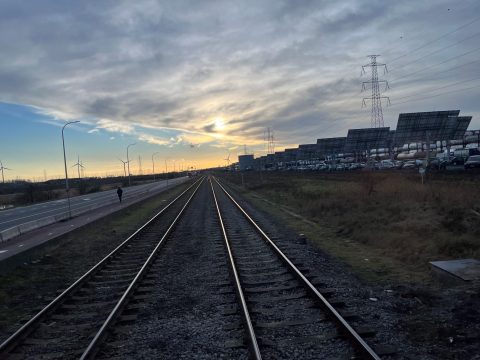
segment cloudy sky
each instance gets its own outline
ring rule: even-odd
[[[476,0],[452,1],[387,1],[383,0],[305,1],[296,0],[232,1],[157,1],[151,0],[117,1],[2,0],[0,4],[0,158],[11,171],[5,172],[9,179],[61,176],[63,163],[60,131],[65,121],[80,120],[79,124],[69,126],[66,131],[67,154],[70,167],[80,158],[89,174],[104,175],[124,172],[119,157],[125,160],[127,144],[138,143],[130,149],[133,171],[138,173],[140,155],[144,174],[152,170],[152,153],[158,167],[189,166],[204,167],[224,164],[229,151],[233,161],[246,143],[248,151],[260,156],[264,150],[264,131],[268,126],[274,130],[277,149],[315,141],[319,137],[344,136],[349,128],[370,127],[370,108],[361,108],[362,100],[369,92],[361,92],[362,81],[368,81],[369,74],[360,77],[361,65],[368,64],[368,54],[380,54],[378,61],[387,64],[389,73],[378,73],[389,82],[391,106],[383,108],[385,125],[394,128],[400,112],[460,109],[462,115],[473,115],[470,128],[480,128],[480,2]]]

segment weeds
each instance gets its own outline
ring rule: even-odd
[[[427,184],[422,185],[419,180],[417,174],[393,173],[360,172],[356,173],[328,174],[270,173],[263,174],[261,182],[258,173],[245,173],[244,178],[247,189],[256,191],[263,196],[276,203],[287,206],[308,219],[333,228],[338,236],[379,250],[386,256],[404,263],[423,265],[432,260],[465,257],[480,257],[480,218],[473,213],[480,202],[480,189],[477,181],[461,181],[453,175],[449,178],[436,178],[432,175]],[[225,174],[226,179],[238,184],[238,180],[236,174]]]

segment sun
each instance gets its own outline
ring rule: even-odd
[[[225,121],[222,117],[216,117],[214,121],[214,129],[218,131],[222,131],[224,130],[226,126]]]

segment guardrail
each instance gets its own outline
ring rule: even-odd
[[[64,213],[44,217],[23,223],[4,230],[0,232],[0,243],[6,242],[20,235],[42,227],[68,219],[68,214],[66,210]],[[132,203],[134,203],[144,199],[149,195],[154,195],[164,190],[187,180],[186,178],[180,178],[177,180],[172,182],[168,185],[161,187],[155,187],[153,190],[149,188],[142,191],[134,192],[129,194],[123,198],[124,202],[133,198],[138,199]],[[100,204],[89,204],[83,205],[71,210],[72,217],[119,202],[115,193],[110,199],[107,199]]]

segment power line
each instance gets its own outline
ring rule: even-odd
[[[414,99],[401,102],[392,104],[392,106],[396,106],[402,104],[413,102],[426,99],[433,98],[444,95],[473,89],[478,88],[480,87],[480,85],[476,85],[470,87],[448,91],[441,93]],[[352,125],[358,124],[363,122],[364,121],[360,120],[348,124],[346,127],[343,127],[334,132],[329,135],[331,137],[337,134],[342,131],[344,131],[350,129]],[[326,131],[330,129],[336,125],[335,123],[321,130]],[[480,79],[480,78],[476,79],[467,80],[470,81],[476,80]],[[448,85],[452,87],[453,84]],[[438,90],[442,88],[439,88],[435,90]],[[466,82],[468,81],[463,81]]]
[[[427,69],[441,65],[455,59],[459,58],[477,51],[480,50],[480,47],[477,48],[472,50],[461,54],[450,58],[437,64],[433,64],[429,66],[423,68],[417,71],[407,74],[403,76],[398,77],[394,79],[391,79],[391,81],[395,81],[418,73]]]
[[[431,40],[416,48],[408,52],[389,61],[391,63],[392,63],[398,60],[407,56],[411,53],[419,50],[446,37],[472,24],[480,20],[480,16],[471,21],[459,27],[454,30],[442,35],[439,37],[435,39]]]
[[[419,98],[398,103],[395,103],[391,106],[394,106],[410,102],[412,102],[427,99],[436,97],[452,93],[464,91],[469,90],[480,87],[480,85],[476,85],[471,87],[461,89],[453,90],[429,96]]]
[[[479,35],[480,35],[480,32],[466,38],[456,42],[456,43],[447,46],[434,51],[419,58],[410,62],[405,64],[405,65],[393,69],[394,72],[407,66],[417,62],[427,57],[445,50],[458,45],[470,39]]]
[[[457,82],[449,84],[446,85],[441,87],[430,90],[428,91],[436,91],[441,89],[446,88],[460,84],[461,84],[477,80],[480,80],[480,76],[479,78],[470,79]],[[397,100],[402,99],[413,97],[417,96],[419,94],[414,94],[412,95],[405,96],[397,98],[396,98]]]
[[[453,67],[443,70],[442,71],[441,69],[442,73],[444,73],[461,68],[468,65],[479,62],[480,60],[480,59],[478,59],[462,64],[453,66]],[[437,78],[426,78],[428,79],[423,78],[417,79],[422,81],[435,80],[444,78],[446,77],[439,77],[441,78],[435,77]],[[402,83],[396,83],[396,87],[398,88],[401,84]],[[433,74],[437,73],[438,72],[433,72]],[[451,75],[447,76],[448,77]]]

